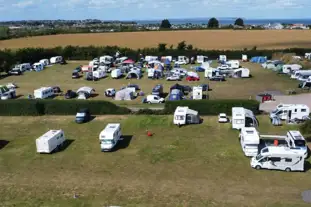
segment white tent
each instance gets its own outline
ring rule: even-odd
[[[132,90],[130,89],[124,88],[126,89],[121,90],[116,92],[115,96],[115,100],[132,100],[134,96],[134,94]]]
[[[126,77],[126,79],[137,78],[135,79],[140,79],[141,77],[141,71],[139,70],[133,70],[129,71]]]
[[[246,68],[238,68],[240,69],[235,69],[233,72],[233,77],[238,78],[246,78],[250,77],[250,70]]]

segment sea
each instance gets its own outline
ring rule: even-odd
[[[244,24],[251,25],[262,25],[271,23],[271,24],[275,23],[294,24],[298,24],[311,25],[311,18],[309,19],[242,19],[244,20]],[[209,20],[209,18],[190,18],[186,19],[169,19],[170,23],[175,25],[182,24],[186,24],[188,23],[200,25],[203,24],[207,24]],[[159,20],[132,20],[142,25],[151,24],[160,24],[162,20],[163,19]],[[220,24],[225,25],[234,24],[234,23],[237,18],[217,18],[220,23]]]

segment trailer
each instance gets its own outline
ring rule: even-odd
[[[36,143],[37,153],[50,153],[61,148],[65,140],[65,136],[63,130],[50,130],[40,137],[36,139]]]

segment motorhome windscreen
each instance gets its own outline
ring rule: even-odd
[[[254,134],[254,131],[247,130],[246,133],[249,134]]]
[[[295,146],[298,147],[305,147],[306,146],[306,142],[303,140],[294,140]]]
[[[184,120],[185,118],[185,116],[183,115],[176,115],[175,118],[175,120]]]
[[[260,160],[264,157],[260,154],[259,154],[256,156],[256,160]]]
[[[114,140],[110,139],[112,140],[103,140],[102,143],[105,144],[114,144]]]

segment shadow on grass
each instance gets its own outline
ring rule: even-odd
[[[15,99],[18,99],[23,97],[25,96],[20,94],[16,96]]]
[[[70,139],[66,139],[63,144],[62,147],[56,152],[61,152],[66,150],[75,140]]]
[[[169,94],[170,93],[164,92],[161,97],[165,99]]]
[[[1,75],[0,76],[0,80],[10,76],[9,74],[3,74]]]
[[[305,163],[304,170],[305,168],[305,172],[307,172],[311,169],[311,165],[309,161],[306,161]]]
[[[96,97],[100,95],[96,93],[92,93],[90,96],[90,98],[95,98]]]
[[[111,152],[115,152],[120,150],[128,148],[133,137],[132,135],[123,135],[118,143]]]
[[[5,140],[0,140],[0,150],[4,148],[5,146],[9,144],[9,141]]]

